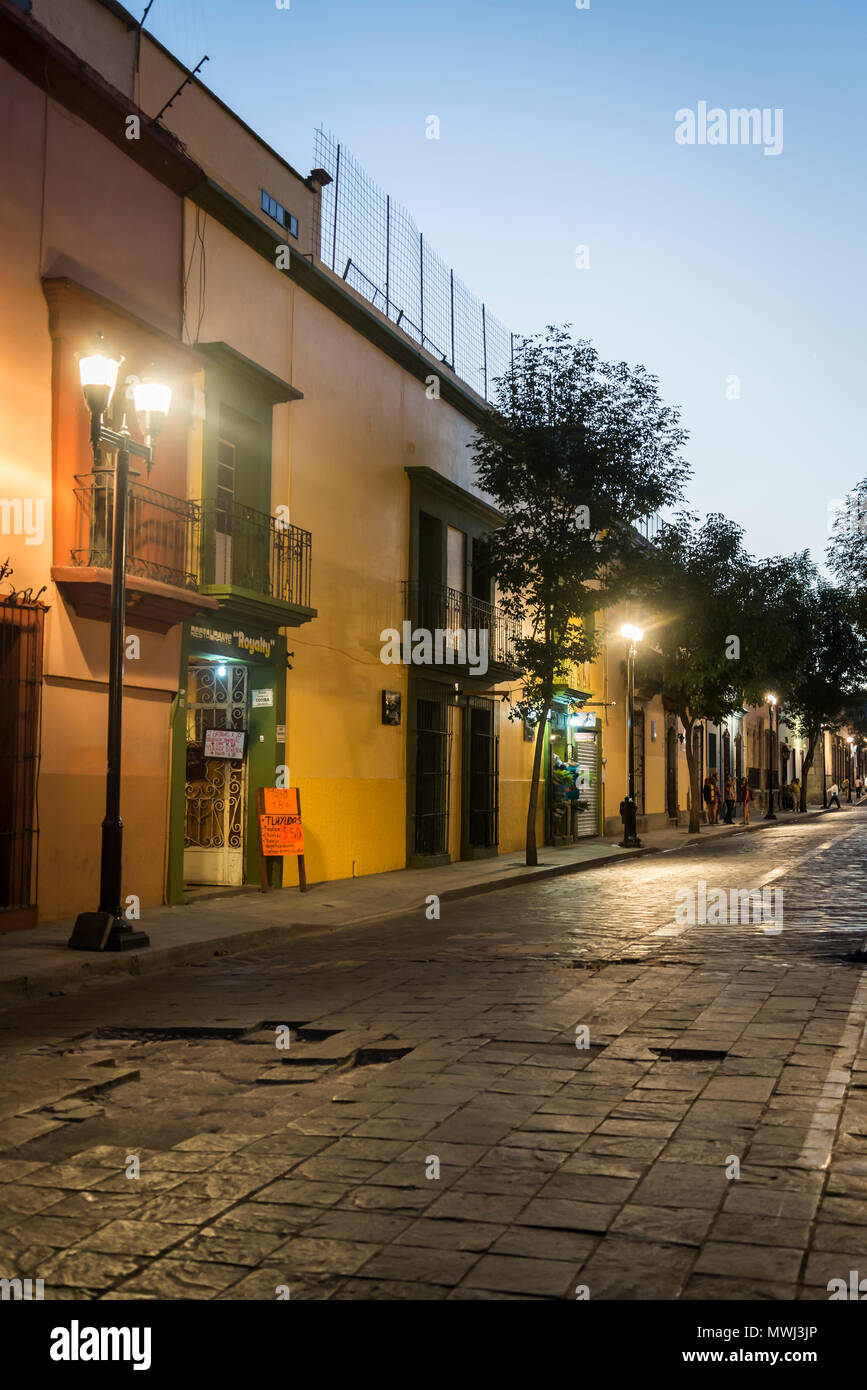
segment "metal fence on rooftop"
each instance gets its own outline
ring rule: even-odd
[[[493,400],[495,379],[508,369],[517,340],[431,248],[407,211],[374,183],[343,144],[338,143],[332,135],[320,129],[316,131],[315,162],[331,176],[332,182],[322,190],[320,258],[424,349],[450,367],[456,375],[487,400]]]

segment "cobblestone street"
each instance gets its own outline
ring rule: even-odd
[[[7,1009],[0,1018],[4,1086],[0,1208],[0,1275],[44,1279],[46,1299],[273,1299],[288,1287],[292,1299],[575,1299],[770,1299],[828,1299],[828,1282],[867,1268],[867,992],[863,965],[848,958],[863,945],[867,826],[860,810],[605,867],[442,905],[439,921],[418,913],[340,930],[298,929],[290,944]],[[679,890],[781,888],[783,931],[757,924],[685,925],[677,919]]]

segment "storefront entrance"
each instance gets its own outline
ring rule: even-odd
[[[598,725],[595,715],[588,712],[570,715],[555,707],[550,719],[548,779],[548,843],[562,845],[600,834],[600,754]],[[578,809],[583,802],[587,809]]]
[[[248,667],[240,663],[193,659],[188,666],[184,853],[184,882],[193,885],[241,885],[244,880],[245,838],[248,773],[247,750],[248,708]]]

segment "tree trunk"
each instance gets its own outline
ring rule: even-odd
[[[692,734],[695,721],[682,711],[679,717],[684,731],[685,741],[685,747],[690,783],[690,807],[688,833],[693,834],[700,834],[701,816],[701,789],[698,782],[698,765],[696,760]]]
[[[802,765],[800,794],[799,803],[801,812],[806,812],[807,806],[807,782],[808,774],[812,767],[819,735],[808,738],[808,749]]]
[[[550,686],[544,696],[544,706],[540,715],[536,738],[528,810],[526,832],[526,866],[538,866],[536,835],[536,823],[541,766],[549,712],[553,691]]]

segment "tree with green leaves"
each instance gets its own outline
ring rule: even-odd
[[[744,548],[742,528],[721,515],[712,513],[702,522],[688,511],[663,526],[651,542],[642,549],[633,568],[633,597],[645,606],[645,639],[636,661],[636,683],[649,694],[661,694],[664,707],[676,713],[683,729],[690,786],[689,833],[701,832],[701,791],[694,737],[695,727],[704,720],[717,724],[749,703],[761,701],[779,647],[767,610],[758,599],[760,569]],[[770,571],[784,570],[783,562],[769,561]],[[776,574],[776,583],[782,586],[783,574]]]
[[[811,584],[804,589],[790,610],[789,623],[795,668],[788,682],[781,708],[781,715],[806,745],[800,796],[800,810],[806,810],[807,775],[812,767],[819,742],[825,730],[834,731],[853,721],[857,727],[863,711],[865,684],[867,680],[867,655],[852,622],[852,595],[821,577],[814,571]]]
[[[488,560],[504,611],[523,625],[516,656],[522,672],[522,697],[513,704],[512,716],[535,721],[536,733],[526,830],[526,864],[537,864],[536,821],[543,748],[556,682],[568,679],[571,667],[596,657],[601,637],[593,618],[624,586],[636,536],[634,523],[679,499],[690,469],[680,454],[686,439],[677,411],[661,402],[657,380],[644,367],[603,361],[589,341],[573,340],[567,325],[521,341],[510,369],[498,382],[495,404],[482,423],[472,446],[478,483],[504,516],[504,524],[487,539]]]
[[[827,565],[850,601],[852,618],[862,633],[867,634],[867,479],[864,479],[844,500],[835,517],[826,551]]]

